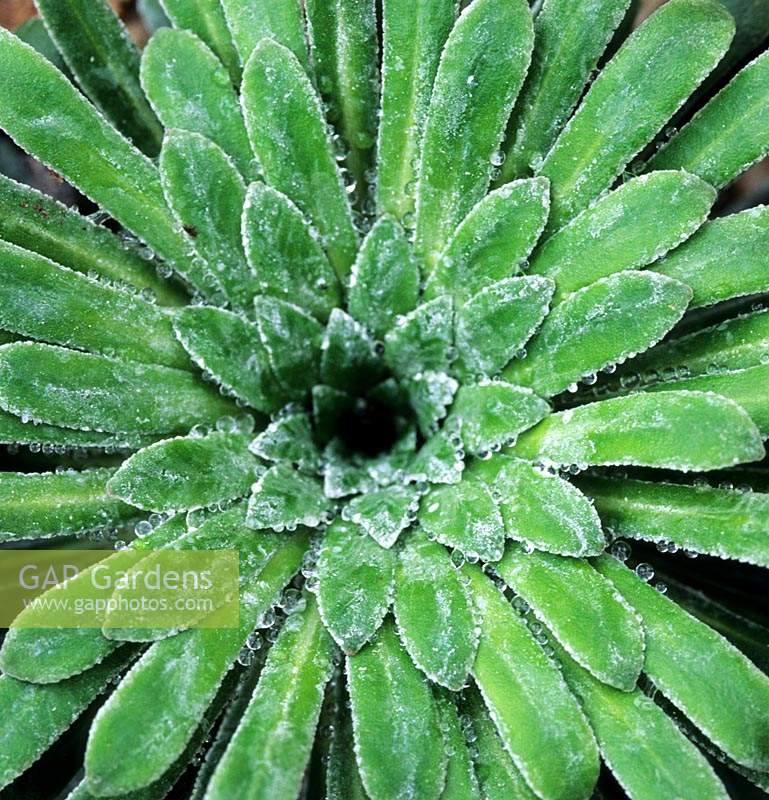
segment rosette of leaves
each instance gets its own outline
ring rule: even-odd
[[[756,5],[732,2],[737,21],[715,0],[671,0],[631,33],[624,21],[630,0],[545,0],[535,17],[525,0],[475,0],[459,12],[454,0],[163,0],[172,27],[160,27],[140,56],[102,0],[37,0],[43,20],[75,83],[13,34],[0,33],[0,125],[17,143],[94,201],[105,227],[7,179],[0,181],[0,401],[1,441],[18,446],[36,471],[0,474],[0,524],[3,542],[62,543],[136,527],[130,550],[233,548],[240,553],[240,628],[165,631],[117,628],[52,629],[27,609],[0,649],[0,783],[6,785],[30,767],[92,704],[83,770],[72,764],[67,798],[164,798],[181,778],[192,798],[489,798],[591,798],[603,764],[630,798],[726,798],[723,780],[769,787],[769,686],[765,628],[686,585],[693,563],[672,555],[659,559],[678,579],[653,582],[651,564],[629,562],[628,539],[757,567],[769,566],[769,502],[759,467],[769,426],[767,311],[749,305],[768,288],[769,209],[761,207],[708,220],[718,192],[769,150],[769,56],[751,57],[769,22]]]

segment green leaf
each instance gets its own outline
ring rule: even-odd
[[[166,129],[177,129],[200,134],[216,144],[233,159],[244,178],[254,177],[257,172],[237,95],[226,70],[204,43],[190,31],[161,28],[150,40],[144,51],[141,70],[142,84],[157,114]],[[201,5],[200,0],[193,0],[188,6]],[[179,6],[186,0],[174,0]],[[194,13],[195,18],[200,21],[201,17]]]
[[[156,167],[108,123],[53,65],[3,29],[0,33],[0,71],[7,76],[7,84],[0,98],[0,126],[23,148],[51,167],[105,210],[174,266],[185,264],[186,256],[183,240],[165,203]],[[41,109],[46,111],[42,125]]]
[[[392,370],[399,378],[411,378],[426,371],[441,372],[447,370],[451,361],[453,342],[453,318],[452,301],[450,297],[439,297],[420,306],[410,313],[396,320],[395,327],[385,335],[385,359]]]
[[[584,209],[615,181],[624,168],[651,140],[713,68],[727,50],[734,33],[734,24],[728,12],[715,0],[672,0],[649,17],[628,39],[599,75],[545,159],[539,171],[551,180],[553,209],[548,230],[555,231]]]
[[[544,178],[513,182],[486,195],[462,220],[446,247],[427,283],[426,292],[428,297],[438,294],[451,294],[457,302],[464,302],[480,291],[520,271],[544,229],[549,210],[549,183]]]
[[[258,576],[251,576],[241,591],[241,623],[239,628],[202,628],[189,630],[153,644],[136,664],[102,708],[91,729],[86,755],[86,777],[89,790],[97,796],[112,796],[130,792],[148,785],[159,778],[185,748],[205,711],[213,699],[259,617],[275,603],[283,588],[298,570],[308,540],[305,534],[288,537]],[[134,757],[139,750],[144,754],[140,760]],[[131,730],[131,737],[121,734]],[[169,671],[169,664],[177,666]]]
[[[672,542],[680,549],[769,567],[769,494],[722,489],[703,485],[690,486],[625,479],[620,480],[595,476],[580,481],[580,486],[592,498],[605,525],[617,536],[663,543]]]
[[[139,297],[109,286],[54,263],[44,257],[4,242],[0,241],[0,256],[3,280],[0,284],[0,326],[23,336],[115,357],[183,369],[189,367],[189,358],[174,337],[171,320],[163,310]]]
[[[299,0],[286,0],[277,4],[271,0],[220,0],[234,42],[242,64],[246,64],[256,46],[265,38],[272,39],[289,49],[304,67],[308,67],[308,52],[301,4]]]
[[[652,168],[682,168],[696,174],[716,187],[721,188],[745,171],[769,152],[769,113],[767,109],[767,81],[769,77],[769,54],[763,53],[746,67],[675,135],[649,163]]]
[[[447,760],[446,784],[440,800],[481,800],[481,792],[476,774],[475,762],[471,755],[466,737],[466,729],[460,720],[455,702],[448,693],[442,692],[436,698],[440,719],[441,728],[444,736]]]
[[[357,494],[366,494],[377,490],[378,484],[375,478],[369,471],[366,461],[361,458],[355,458],[343,442],[338,437],[331,440],[325,449],[323,455],[324,492],[327,497],[337,499]],[[353,400],[353,410],[355,404]]]
[[[487,461],[475,461],[468,472],[468,476],[482,481],[488,485],[500,508],[507,536],[539,550],[558,555],[576,557],[600,554],[605,549],[606,541],[601,528],[601,521],[592,505],[584,495],[569,482],[555,475],[549,474],[531,464],[497,454]]]
[[[411,246],[402,227],[392,217],[380,217],[364,240],[351,273],[348,302],[350,313],[378,337],[383,336],[392,326],[396,318],[413,311],[418,302],[420,277],[418,263],[413,255]]]
[[[445,483],[451,484],[460,482],[465,467],[464,460],[464,451],[461,438],[458,433],[451,435],[445,430],[441,430],[428,439],[410,463],[408,469],[409,476],[414,480],[440,484]]]
[[[255,276],[244,265],[245,256],[242,245],[240,217],[246,192],[245,186],[233,162],[216,144],[196,133],[174,130],[167,133],[160,156],[161,178],[166,199],[186,236],[191,255],[190,264],[182,274],[204,296],[215,299],[222,290],[225,299],[239,310],[249,309],[257,288]]]
[[[309,415],[302,412],[280,416],[268,425],[252,442],[249,448],[251,452],[263,459],[275,462],[291,462],[303,471],[314,472],[321,467],[321,457],[314,439]]]
[[[584,87],[628,9],[631,0],[611,0],[594,4],[574,3],[569,0],[548,0],[542,6],[534,21],[535,45],[532,64],[512,115],[509,126],[510,136],[502,169],[502,180],[507,181],[536,169],[553,144],[580,99]]]
[[[363,326],[342,310],[337,308],[332,310],[323,338],[321,362],[321,377],[323,382],[339,390],[347,390],[354,393],[359,392],[384,378],[382,365],[378,356],[375,343]]]
[[[163,9],[176,29],[189,30],[201,39],[216,55],[220,61],[227,69],[233,83],[238,83],[241,75],[240,59],[233,43],[221,3],[217,0],[162,0]]]
[[[419,503],[417,491],[411,487],[394,485],[377,491],[369,492],[351,500],[347,509],[350,520],[358,525],[383,548],[389,548],[394,545],[402,531],[409,527],[415,518]]]
[[[527,348],[525,358],[513,361],[503,372],[504,379],[530,387],[543,396],[554,396],[581,380],[653,346],[680,320],[692,297],[691,291],[686,285],[653,272],[625,271],[603,278],[571,295],[553,310]]]
[[[136,507],[156,512],[172,512],[202,508],[237,498],[247,494],[257,474],[258,463],[248,451],[246,436],[235,433],[215,432],[203,437],[182,437],[160,441],[136,453],[124,462],[108,484],[109,493]]]
[[[769,770],[769,746],[766,735],[766,710],[769,706],[769,679],[754,666],[747,658],[717,633],[691,616],[661,593],[638,578],[618,561],[608,556],[602,556],[597,562],[598,569],[611,580],[642,617],[646,635],[645,671],[656,687],[698,727],[711,740],[729,756],[743,766],[761,771]]]
[[[468,376],[477,375],[488,377],[498,374],[528,341],[547,314],[555,286],[550,279],[533,276],[506,279],[495,283],[478,293],[465,305],[458,309],[456,316],[456,347],[461,371]]]
[[[471,210],[486,194],[509,116],[530,62],[533,45],[533,28],[531,14],[524,0],[476,0],[462,15],[450,34],[442,54],[433,89],[424,135],[418,181],[416,225],[416,248],[427,260],[429,270],[433,268],[457,227]]]
[[[450,547],[454,547],[467,557],[495,562],[499,560],[503,553],[505,534],[502,518],[489,490],[481,482],[465,480],[458,484],[433,488],[422,500],[419,516],[419,523],[429,537]]]
[[[654,392],[676,390],[715,393],[740,405],[750,416],[764,438],[769,437],[769,405],[766,390],[769,365],[763,364],[748,369],[720,371],[712,374],[671,381],[648,387],[647,391]]]
[[[242,93],[247,128],[253,149],[260,162],[267,183],[289,197],[318,229],[330,261],[340,278],[347,276],[354,260],[358,245],[358,236],[353,224],[349,202],[330,142],[319,98],[301,65],[289,50],[274,41],[264,39],[255,49],[245,68]],[[280,103],[273,102],[276,97],[282,98]]]
[[[668,391],[654,395],[637,394],[598,402],[554,414],[520,437],[512,453],[522,458],[552,461],[561,465],[632,465],[692,471],[704,471],[728,467],[741,462],[760,460],[765,452],[758,430],[743,409],[735,403],[720,396],[694,391]],[[697,426],[692,426],[692,419],[697,419]]]
[[[550,661],[504,596],[478,566],[464,567],[482,619],[481,637],[473,674],[508,754],[538,797],[548,800],[589,797],[597,780],[599,768],[598,752],[591,731],[577,703],[556,666]]]
[[[248,263],[256,277],[260,292],[292,302],[307,310],[323,322],[327,321],[331,310],[341,304],[342,296],[339,282],[317,238],[312,233],[300,210],[284,195],[263,183],[255,183],[248,187],[243,213],[242,234]]]
[[[289,465],[279,464],[267,470],[254,485],[248,508],[247,526],[255,529],[272,528],[277,531],[292,530],[301,525],[313,528],[318,526],[328,512],[332,509],[332,505],[324,494],[322,484],[316,479],[295,471]]]
[[[28,539],[50,539],[58,536],[75,534],[80,535],[109,528],[138,517],[138,511],[107,495],[106,484],[113,473],[112,469],[102,468],[79,471],[69,470],[50,473],[32,473],[0,472],[0,541],[12,541]]]
[[[624,691],[632,691],[640,674],[644,660],[644,637],[639,618],[610,582],[594,569],[587,561],[538,552],[528,553],[518,545],[511,544],[496,568],[508,586],[521,596],[533,609],[535,615],[543,622],[573,659],[603,683]]]
[[[14,34],[23,41],[30,45],[59,69],[67,75],[68,69],[60,52],[54,43],[41,17],[31,17],[14,29]]]
[[[57,684],[43,686],[19,681],[6,674],[0,677],[0,706],[3,722],[0,732],[0,787],[5,787],[30,766],[61,736],[101,692],[107,688],[125,664],[130,652],[121,652],[84,674]]]
[[[531,263],[531,273],[551,277],[556,283],[556,302],[602,278],[621,271],[640,268],[657,260],[689,238],[705,221],[715,198],[714,189],[695,176],[683,172],[659,171],[629,180],[582,212],[538,249]]]
[[[106,228],[96,224],[76,211],[29,187],[0,175],[0,238],[28,250],[35,252],[73,270],[104,279],[119,286],[128,285],[152,294],[161,305],[176,306],[186,302],[185,294],[178,288],[159,277],[154,266],[144,258],[145,251],[122,240]]]
[[[273,372],[257,326],[237,314],[219,308],[200,306],[191,306],[182,310],[175,318],[174,325],[177,336],[194,361],[205,373],[209,373],[227,390],[243,401],[260,411],[270,413],[285,405],[286,397]]]
[[[305,6],[312,49],[313,70],[321,93],[329,104],[329,118],[342,138],[348,152],[345,165],[356,188],[356,194],[361,202],[365,202],[369,191],[368,176],[372,167],[377,134],[377,116],[379,100],[379,54],[376,0],[307,0]]]
[[[331,677],[333,666],[333,643],[323,627],[313,599],[308,597],[306,610],[289,616],[268,656],[256,689],[239,725],[212,777],[205,796],[211,800],[226,800],[240,793],[256,800],[294,800],[299,790],[304,770],[310,756],[323,698],[324,687]]]
[[[438,431],[438,423],[445,417],[454,397],[459,385],[455,379],[445,373],[435,372],[425,372],[416,375],[408,381],[407,386],[409,392],[410,402],[419,426],[420,431],[425,438],[432,436]]]
[[[27,420],[86,430],[95,430],[110,433],[172,433],[186,430],[197,424],[214,422],[223,415],[237,411],[233,404],[207,387],[189,372],[165,367],[122,361],[41,344],[22,342],[0,347],[0,407]]]
[[[429,686],[399,642],[392,623],[386,623],[372,643],[357,654],[347,658],[347,671],[357,758],[363,784],[371,800],[390,800],[394,798],[418,797],[422,800],[438,800],[442,794],[446,773],[443,738],[439,726],[439,711]]]
[[[596,737],[603,758],[626,793],[634,800],[651,800],[662,797],[674,797],[685,791],[687,796],[704,800],[729,800],[725,789],[704,756],[655,702],[638,690],[623,692],[601,683],[563,654],[561,660],[567,681],[578,696]]]
[[[293,400],[303,400],[320,378],[321,346],[324,329],[316,319],[297,306],[285,301],[266,296],[258,296],[254,302],[256,324],[274,376],[289,398]],[[303,343],[301,347],[295,346],[299,342]]]
[[[479,631],[474,608],[463,578],[455,567],[447,550],[418,530],[410,535],[401,551],[395,582],[394,613],[401,641],[414,662],[430,680],[458,692],[465,684],[476,655]]]
[[[354,750],[352,722],[347,705],[346,690],[341,676],[337,674],[332,681],[331,690],[327,694],[327,704],[331,706],[330,713],[321,717],[321,727],[326,720],[330,720],[327,736],[319,744],[326,749],[327,757],[325,761],[325,800],[368,800],[361,781]]]
[[[37,8],[55,44],[83,91],[114,125],[150,156],[157,155],[162,134],[162,129],[145,96],[139,81],[139,52],[123,24],[109,5],[101,0],[40,0]]]
[[[686,283],[693,289],[694,295],[691,307],[696,308],[713,305],[724,300],[769,290],[769,272],[766,268],[765,255],[769,242],[769,207],[759,206],[743,212],[709,221],[688,241],[655,265],[654,270]]]
[[[486,800],[539,800],[530,788],[506,751],[477,689],[471,689],[462,707],[470,723],[469,730],[475,738],[475,748],[474,765],[482,797]]]
[[[323,539],[317,561],[317,590],[319,611],[327,629],[339,646],[348,654],[356,653],[377,633],[391,604],[397,556],[393,551],[383,548],[360,527],[337,519],[329,528]]]
[[[501,381],[485,380],[478,384],[460,387],[447,424],[458,430],[467,451],[473,454],[484,454],[515,442],[517,436],[544,418],[550,411],[548,404],[530,390]]]
[[[40,684],[56,683],[80,674],[101,662],[121,644],[106,638],[98,628],[45,628],[48,611],[41,606],[27,606],[14,621],[14,626],[7,633],[0,651],[0,669],[17,679]],[[110,569],[118,570],[121,563],[131,566],[136,564],[136,551],[162,549],[188,533],[184,517],[180,515],[160,524],[146,536],[134,539],[128,548],[108,555]],[[98,591],[92,582],[90,569],[85,569],[73,578],[48,590],[44,596],[51,601],[69,598],[70,603],[75,598],[86,596],[94,598],[98,595],[107,602],[112,595],[113,587]]]
[[[381,119],[379,127],[377,177],[377,206],[380,214],[390,214],[405,223],[413,217],[418,160],[434,80],[442,50],[456,18],[457,0],[427,0],[417,3],[407,0],[383,0],[381,13],[383,34]]]

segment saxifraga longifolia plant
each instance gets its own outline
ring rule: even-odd
[[[769,634],[761,625],[756,568],[769,566],[769,496],[760,466],[769,429],[769,312],[756,302],[769,288],[769,208],[728,209],[717,193],[769,151],[769,54],[755,56],[769,30],[769,8],[736,0],[671,0],[630,33],[628,0],[476,0],[462,8],[446,0],[162,0],[172,26],[159,28],[140,55],[104,0],[38,0],[39,11],[68,75],[10,32],[0,32],[0,128],[99,207],[97,222],[9,179],[0,179],[0,439],[17,450],[28,471],[0,474],[1,540],[39,545],[112,540],[118,549],[237,549],[241,559],[240,627],[169,632],[34,627],[34,608],[7,634],[0,653],[0,785],[30,769],[86,710],[87,747],[60,777],[61,798],[163,798],[182,778],[194,800],[294,800],[298,795],[339,800],[581,800],[623,790],[633,800],[709,800],[751,797],[769,784]]]

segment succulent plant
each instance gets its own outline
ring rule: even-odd
[[[769,55],[751,56],[769,29],[769,15],[755,4],[728,2],[737,22],[717,0],[671,0],[632,32],[624,21],[631,0],[545,0],[536,13],[522,0],[422,0],[162,0],[173,27],[160,27],[140,55],[104,0],[37,0],[41,16],[73,79],[14,35],[0,31],[0,128],[98,207],[90,219],[21,184],[0,178],[0,441],[16,448],[28,471],[0,473],[0,540],[37,546],[103,541],[133,552],[230,548],[240,555],[240,627],[167,630],[47,627],[34,608],[24,611],[0,649],[0,787],[26,771],[100,697],[81,767],[69,764],[63,797],[254,799],[462,800],[507,798],[573,800],[595,796],[601,760],[631,799],[727,798],[723,780],[769,789],[769,635],[754,613],[698,592],[696,565],[715,559],[769,567],[769,496],[760,463],[769,431],[769,311],[754,303],[769,289],[769,208],[711,217],[718,193],[769,151]]]

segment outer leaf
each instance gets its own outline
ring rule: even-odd
[[[478,644],[478,632],[475,612],[463,578],[454,566],[446,549],[416,530],[409,538],[401,552],[395,584],[394,611],[401,640],[414,662],[430,680],[458,692],[464,685],[474,662]]]
[[[589,797],[597,779],[599,766],[597,748],[584,716],[558,670],[541,649],[520,618],[495,586],[478,567],[464,567],[482,618],[481,638],[473,673],[505,748],[531,788],[544,800]]]
[[[376,0],[308,0],[305,5],[312,48],[313,68],[321,91],[330,105],[330,120],[341,135],[349,151],[345,161],[360,200],[365,202],[369,190],[367,176],[372,166],[377,133],[377,115],[379,100],[379,56]]]
[[[245,186],[232,161],[217,145],[200,135],[183,131],[170,131],[165,138],[160,158],[161,177],[166,198],[186,235],[192,255],[185,276],[201,293],[210,298],[223,290],[225,299],[239,310],[248,309],[257,291],[255,276],[244,265],[245,255],[242,247],[240,216],[246,192]]]
[[[277,418],[266,427],[252,442],[249,448],[251,452],[263,459],[276,462],[286,461],[296,464],[298,468],[308,471],[317,471],[321,465],[320,453],[314,439],[309,415],[302,413],[291,413]]]
[[[165,367],[122,361],[46,345],[22,342],[5,345],[0,350],[0,405],[5,410],[30,420],[80,429],[117,433],[171,433],[188,429],[196,424],[209,423],[238,409],[233,404],[208,388],[189,372]]]
[[[547,398],[557,394],[586,376],[594,375],[599,370],[630,358],[656,344],[681,318],[693,294],[686,285],[651,272],[626,271],[602,279],[576,292],[553,310],[527,348],[526,357],[512,362],[504,371],[503,376],[511,382],[529,386]]]
[[[248,263],[255,275],[261,292],[296,304],[310,312],[323,322],[327,320],[332,309],[341,304],[341,287],[324,251],[299,210],[285,195],[261,183],[253,183],[248,189],[243,210],[242,233]]]
[[[302,9],[299,0],[286,0],[277,4],[269,0],[220,0],[229,27],[242,64],[246,64],[256,46],[265,38],[273,39],[289,49],[304,67],[308,66],[308,56]]]
[[[394,485],[377,491],[369,492],[351,500],[348,509],[350,519],[357,524],[382,547],[389,548],[395,544],[401,532],[413,522],[419,504],[417,491],[410,487]]]
[[[148,254],[137,247],[130,246],[108,230],[53,199],[29,187],[0,176],[0,237],[27,250],[41,254],[73,270],[104,278],[119,285],[127,284],[152,293],[161,305],[181,305],[186,297],[180,290],[159,277],[154,266],[143,257]]]
[[[28,539],[46,539],[69,534],[82,534],[118,525],[136,517],[138,512],[118,500],[107,496],[106,485],[114,470],[105,468],[79,471],[72,470],[50,473],[30,473],[0,472],[0,542]]]
[[[564,465],[632,465],[683,470],[704,471],[762,459],[764,450],[760,434],[744,410],[735,403],[718,396],[701,392],[681,391],[646,395],[634,395],[593,403],[553,415],[519,438],[514,454],[523,458],[548,460]],[[697,419],[698,424],[692,427],[691,419]]]
[[[389,365],[398,377],[409,378],[426,371],[441,372],[449,368],[453,340],[453,314],[451,297],[441,297],[424,304],[396,322],[396,326],[385,336],[385,357]]]
[[[391,800],[397,798],[418,797],[422,800],[438,800],[443,790],[446,773],[443,739],[440,732],[438,710],[430,688],[399,642],[393,626],[388,623],[381,630],[373,642],[359,653],[347,658],[347,671],[357,757],[363,784],[371,800]]]
[[[555,287],[549,279],[534,276],[508,279],[493,284],[476,295],[456,313],[456,346],[462,370],[465,374],[491,376],[498,374],[526,343],[536,330],[548,312],[550,300]]]
[[[303,400],[319,379],[323,328],[314,318],[297,306],[282,300],[260,295],[253,301],[257,327],[275,378],[290,399]],[[298,342],[303,343],[301,348],[295,347]]]
[[[163,9],[176,28],[192,31],[212,50],[227,69],[231,79],[235,83],[239,82],[241,72],[239,56],[233,44],[221,4],[218,0],[161,0]]]
[[[349,309],[352,316],[365,325],[376,336],[381,337],[391,328],[396,318],[414,310],[419,297],[419,267],[405,233],[399,224],[391,217],[381,217],[375,224],[365,239],[352,270],[349,291]]]
[[[764,53],[746,67],[683,128],[651,161],[652,168],[682,168],[698,175],[716,187],[721,188],[762,158],[769,152],[767,141],[769,134],[769,113],[767,109],[767,81],[769,77],[769,54]]]
[[[427,284],[426,291],[428,297],[438,294],[450,294],[459,302],[465,301],[481,290],[520,271],[544,228],[549,211],[549,183],[543,178],[513,182],[486,195],[462,220],[446,247]]]
[[[562,556],[583,556],[600,554],[605,549],[606,541],[601,529],[601,521],[592,505],[583,494],[567,481],[555,475],[548,474],[530,464],[498,454],[487,461],[475,461],[470,469],[469,476],[481,480],[488,485],[500,508],[507,536],[542,551]]]
[[[714,392],[737,403],[745,409],[755,423],[764,438],[769,438],[769,406],[766,392],[767,378],[769,374],[769,365],[764,364],[747,369],[719,372],[713,375],[706,375],[662,383],[647,388],[652,392],[675,390],[701,392]]]
[[[601,556],[597,565],[601,572],[611,579],[620,591],[642,616],[646,634],[645,670],[658,689],[679,708],[714,742],[734,760],[748,768],[766,771],[769,764],[769,744],[766,737],[766,710],[769,706],[769,679],[754,666],[745,656],[709,627],[695,619],[661,593],[638,578],[618,561],[608,556]]]
[[[383,548],[359,527],[337,520],[331,526],[324,537],[318,559],[318,606],[325,625],[334,639],[347,654],[357,653],[364,644],[372,638],[380,627],[391,603],[397,557],[394,552]]]
[[[2,274],[0,285],[0,324],[3,328],[27,337],[125,359],[180,368],[189,368],[189,358],[174,337],[170,318],[161,309],[141,298],[101,284],[97,281],[58,265],[44,257],[0,241],[0,258]]]
[[[269,362],[269,358],[256,325],[237,315],[219,308],[193,306],[183,309],[176,318],[174,324],[176,335],[197,365],[215,377],[217,381],[239,398],[258,410],[267,413],[275,411],[286,402],[285,394],[277,382]]]
[[[707,486],[692,486],[592,477],[579,482],[583,490],[593,498],[603,521],[617,536],[661,542],[672,542],[682,549],[697,553],[704,553],[721,558],[734,559],[769,567],[769,494],[720,489]]]
[[[44,607],[29,606],[14,620],[14,626],[7,633],[0,651],[0,666],[4,672],[20,680],[41,684],[56,683],[80,674],[101,662],[122,643],[105,638],[99,628],[43,628],[48,611]],[[108,556],[111,567],[117,570],[123,561],[129,566],[135,565],[136,551],[160,549],[169,545],[187,533],[184,516],[180,515],[161,524],[145,537],[133,539],[129,547]],[[76,577],[45,592],[49,600],[83,597],[85,591],[88,597],[96,597],[97,591],[92,582],[90,570],[83,570]],[[98,593],[107,602],[112,594],[111,587]]]
[[[422,138],[435,76],[443,47],[455,20],[457,8],[457,0],[430,0],[416,4],[410,0],[385,0],[382,4],[382,24],[383,34],[381,119],[379,128],[377,178],[377,204],[380,215],[387,212],[403,222],[413,211],[417,169]]]
[[[460,387],[447,424],[452,425],[458,430],[467,451],[473,454],[486,453],[514,443],[518,435],[544,418],[550,411],[548,404],[530,390],[501,381],[483,381],[475,385]]]
[[[113,124],[150,156],[158,152],[162,130],[142,90],[139,80],[139,53],[128,32],[111,7],[100,0],[40,0],[36,5],[58,50],[85,93]]]
[[[171,512],[201,508],[246,495],[257,473],[257,463],[248,450],[246,437],[240,434],[216,432],[204,437],[175,438],[158,442],[138,452],[124,462],[109,483],[109,492],[136,507],[157,512]]]
[[[0,731],[0,787],[6,786],[35,762],[109,684],[117,676],[131,653],[118,653],[103,663],[84,674],[64,682],[48,686],[42,686],[19,681],[7,675],[0,676],[0,708],[4,722]]]
[[[687,283],[695,291],[691,308],[708,306],[727,299],[769,290],[769,272],[766,268],[764,255],[769,244],[769,207],[760,206],[740,213],[707,222],[695,236],[657,264],[654,270]]]
[[[685,172],[661,171],[631,179],[582,212],[538,249],[531,263],[531,272],[552,278],[556,283],[556,303],[576,291],[610,274],[651,264],[690,237],[705,220],[715,199],[715,192],[707,183]]]
[[[206,793],[207,800],[226,800],[240,793],[256,800],[294,800],[299,790],[305,766],[310,756],[316,727],[321,708],[324,688],[331,676],[333,665],[333,645],[318,616],[314,600],[309,597],[306,610],[289,617],[268,657],[252,699],[245,711],[240,724],[212,777]]]
[[[231,157],[244,177],[249,178],[255,175],[256,168],[238,99],[227,72],[208,47],[189,31],[161,28],[151,39],[143,53],[141,75],[144,88],[165,128],[179,129],[200,134],[216,144]],[[178,7],[186,3],[185,14],[195,19],[197,27],[205,19],[200,13],[201,0],[172,0]],[[212,6],[211,0],[202,0],[207,5]]]
[[[297,472],[285,464],[279,464],[266,471],[253,486],[253,490],[249,503],[247,526],[258,529],[270,527],[280,532],[285,529],[294,530],[298,524],[316,528],[332,506],[323,493],[322,485],[315,479]]]
[[[729,800],[725,789],[701,752],[682,733],[675,724],[654,701],[639,690],[626,693],[602,684],[564,654],[562,660],[566,680],[579,697],[597,739],[602,756],[631,800],[652,800],[659,797],[682,797],[700,800]]]
[[[186,259],[183,241],[166,206],[157,171],[152,162],[138,151],[105,120],[53,65],[3,29],[0,33],[0,71],[7,76],[7,84],[0,100],[0,124],[19,145],[55,170],[174,265],[183,265]],[[44,119],[40,115],[40,109],[46,110]]]
[[[287,539],[258,576],[250,578],[241,593],[241,624],[239,628],[193,629],[156,643],[148,649],[100,711],[91,729],[86,756],[86,775],[89,789],[99,797],[126,793],[148,785],[159,778],[184,749],[258,618],[274,604],[283,588],[299,568],[308,537],[298,534]],[[135,759],[137,748],[141,748],[144,758]],[[129,738],[119,734],[126,730],[133,732]],[[176,664],[180,667],[169,672],[168,664]],[[163,736],[156,735],[159,730],[165,731]]]
[[[419,517],[420,524],[429,537],[458,550],[467,557],[497,562],[503,554],[505,533],[501,516],[488,489],[479,481],[465,480],[455,486],[443,486],[432,489],[422,500]]]
[[[417,195],[416,246],[432,268],[458,225],[473,207],[486,193],[509,115],[529,64],[533,43],[533,30],[530,12],[524,0],[476,0],[462,15],[449,36],[438,68],[425,129]]]
[[[542,165],[540,173],[551,179],[553,210],[548,230],[555,231],[589,205],[604,189],[608,188],[631,160],[651,140],[713,68],[726,51],[734,33],[734,23],[723,7],[712,0],[673,0],[648,18],[630,37],[597,78]]]
[[[586,561],[561,557],[547,553],[526,553],[519,545],[509,545],[497,569],[507,585],[523,597],[571,656],[601,682],[629,692],[634,688],[643,666],[644,656],[644,638],[640,620],[633,610],[611,584]]]
[[[288,196],[310,219],[319,231],[330,260],[340,278],[346,277],[355,257],[358,239],[353,223],[349,203],[331,147],[319,99],[301,65],[287,49],[274,41],[264,40],[255,49],[245,68],[242,95],[247,127],[253,149],[261,164],[267,183]],[[282,98],[280,103],[273,102],[276,97]]]
[[[327,742],[327,759],[325,763],[325,787],[327,800],[368,800],[361,781],[354,751],[353,733],[351,716],[347,707],[346,689],[340,676],[336,675],[330,691],[327,695],[327,704],[332,707],[328,716],[331,720],[331,728],[328,733]],[[325,722],[322,715],[321,725]]]
[[[448,759],[447,764],[446,785],[440,799],[445,800],[481,800],[481,792],[476,774],[475,764],[467,743],[465,731],[462,726],[454,700],[448,693],[442,693],[435,698],[438,706]]]
[[[576,4],[567,0],[547,0],[536,15],[534,24],[535,44],[532,64],[510,121],[511,136],[506,148],[506,156],[501,177],[506,181],[525,174],[538,165],[550,149],[580,98],[584,87],[604,50],[628,9],[631,0],[611,0]]]

